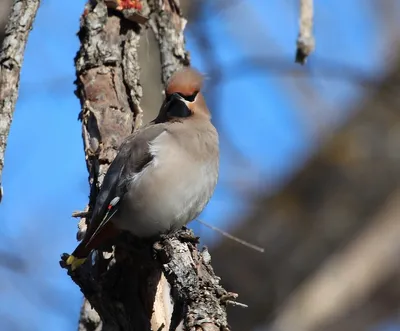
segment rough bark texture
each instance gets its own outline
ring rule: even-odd
[[[20,75],[20,71],[22,66],[24,52],[27,41],[28,35],[30,31],[41,0],[16,0],[13,5],[10,13],[10,17],[6,28],[4,40],[0,52],[0,202],[2,197],[1,177],[4,165],[4,158],[7,140],[17,99]]]
[[[400,123],[398,90],[400,85],[400,62],[397,56],[389,70],[353,111],[355,115],[344,127],[339,130],[286,186],[283,190],[272,197],[266,194],[261,196],[252,203],[254,207],[234,233],[265,248],[266,254],[255,254],[237,246],[229,240],[224,240],[218,248],[212,251],[217,273],[224,279],[224,285],[235,288],[251,309],[242,310],[230,317],[233,329],[242,330],[258,326],[272,320],[292,292],[319,267],[324,260],[355,237],[380,209],[388,197],[400,187],[400,161],[398,157],[399,143]],[[235,256],[235,265],[226,260],[226,256]],[[385,294],[374,304],[379,306]],[[338,330],[355,330],[351,328],[343,329],[343,325]],[[246,268],[236,268],[244,264]]]
[[[226,315],[226,304],[235,299],[236,295],[225,291],[219,284],[219,279],[213,272],[208,251],[199,252],[196,247],[196,239],[190,231],[184,229],[174,236],[167,237],[156,243],[142,242],[124,234],[109,253],[97,251],[93,258],[93,263],[87,263],[69,274],[78,285],[86,298],[81,311],[79,330],[175,330],[179,324],[186,330],[228,330]],[[88,209],[89,216],[99,187],[119,145],[125,137],[141,124],[142,111],[140,105],[142,90],[139,80],[140,70],[138,59],[138,50],[142,27],[137,23],[125,19],[122,13],[108,8],[102,1],[88,3],[82,18],[79,35],[81,48],[76,58],[77,80],[77,93],[82,105],[81,114],[83,137],[91,191]],[[147,25],[151,27],[160,46],[161,74],[164,84],[173,72],[190,61],[184,47],[183,29],[184,25],[177,3],[173,1],[143,1],[143,15],[149,18]],[[86,219],[80,219],[78,238],[82,237],[86,228]]]

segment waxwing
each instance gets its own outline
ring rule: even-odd
[[[203,77],[194,69],[184,68],[173,75],[167,85],[166,96],[156,119],[131,135],[123,142],[116,157],[108,169],[94,207],[90,224],[84,238],[65,262],[73,270],[83,263],[92,250],[97,248],[107,240],[114,237],[122,230],[128,231],[135,236],[141,238],[155,238],[162,234],[167,234],[177,230],[196,218],[203,210],[213,194],[217,182],[219,169],[219,144],[218,133],[210,121],[211,116],[200,90],[203,83]]]

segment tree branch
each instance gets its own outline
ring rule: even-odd
[[[285,330],[311,331],[318,330],[325,330],[332,323],[372,296],[372,293],[388,279],[399,272],[399,266],[396,262],[400,253],[400,243],[398,236],[400,229],[399,217],[400,213],[400,192],[396,191],[381,212],[362,230],[360,234],[343,249],[328,259],[316,272],[313,276],[308,278],[305,282],[289,299],[282,309],[273,325],[272,330],[276,331]]]
[[[41,0],[15,0],[11,10],[9,21],[6,27],[5,36],[2,47],[0,51],[0,202],[1,202],[3,191],[1,183],[1,177],[4,165],[4,158],[7,140],[18,95],[19,82],[25,47],[27,42],[28,35],[32,27],[40,1]]]
[[[213,272],[208,251],[199,252],[196,246],[197,240],[190,231],[184,229],[175,235],[166,237],[156,243],[138,240],[127,234],[121,236],[114,247],[95,252],[92,259],[73,272],[69,271],[69,275],[80,288],[86,298],[81,311],[79,330],[175,330],[180,325],[188,330],[228,330],[226,315],[226,305],[235,300],[237,295],[226,291],[219,285],[219,279]],[[81,47],[76,58],[77,80],[77,93],[82,105],[81,118],[86,158],[91,188],[89,205],[83,216],[90,215],[99,187],[110,164],[116,155],[116,151],[124,138],[140,125],[142,112],[140,105],[142,90],[139,79],[138,47],[142,28],[136,23],[128,20],[118,11],[109,8],[100,0],[96,3],[89,2],[82,17],[79,35]],[[163,82],[167,81],[171,74],[180,67],[189,63],[183,37],[184,21],[175,1],[143,0],[143,15],[150,17],[148,22],[159,43]],[[81,219],[78,238],[82,238],[86,227],[86,219]]]
[[[314,50],[315,46],[315,42],[313,34],[313,16],[314,12],[313,5],[313,0],[300,0],[300,8],[299,31],[299,35],[297,41],[296,59],[295,60],[296,63],[305,64],[307,58]]]

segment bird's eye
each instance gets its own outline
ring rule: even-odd
[[[182,98],[189,102],[193,102],[194,101],[196,97],[199,92],[200,91],[195,91],[193,94],[189,95],[185,95],[181,93],[178,93]]]

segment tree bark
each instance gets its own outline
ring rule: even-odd
[[[4,159],[7,140],[18,95],[20,72],[22,65],[26,43],[41,0],[15,0],[11,10],[9,19],[6,28],[4,40],[0,52],[0,203],[2,198],[3,193],[1,177],[4,166]]]
[[[189,230],[182,229],[177,235],[165,237],[157,243],[143,242],[125,234],[118,241],[114,247],[104,251],[96,251],[91,263],[86,263],[74,272],[68,272],[86,298],[82,307],[78,330],[174,330],[178,328],[188,330],[229,330],[226,315],[226,306],[236,298],[236,294],[226,292],[219,284],[219,278],[214,275],[207,249],[199,252],[196,246],[197,240]],[[122,12],[108,8],[104,1],[88,2],[82,17],[79,35],[81,46],[76,58],[77,93],[82,105],[80,116],[91,192],[87,211],[89,215],[104,176],[123,139],[141,125],[143,111],[139,105],[143,94],[140,82],[140,67],[138,61],[139,42],[143,28],[136,22],[126,18],[133,17],[126,9]],[[185,24],[176,1],[142,0],[143,10],[141,14],[149,18],[144,28],[151,28],[159,44],[163,84],[180,67],[190,63],[185,49],[183,31]],[[86,218],[79,222],[78,240],[83,237],[86,227]]]

